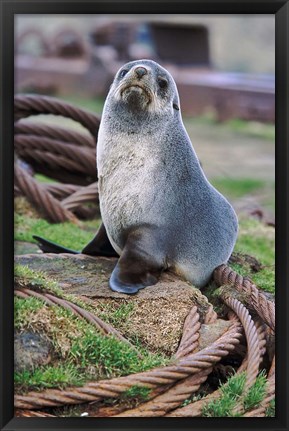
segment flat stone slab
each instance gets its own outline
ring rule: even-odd
[[[137,338],[152,351],[162,351],[166,354],[171,355],[176,351],[182,332],[184,321],[189,312],[194,305],[198,307],[201,323],[210,305],[207,298],[202,294],[200,290],[194,287],[187,282],[181,280],[173,274],[168,272],[163,273],[158,284],[143,289],[134,295],[128,295],[112,291],[109,287],[108,282],[113,269],[117,262],[117,258],[93,257],[84,255],[60,254],[48,254],[28,254],[15,257],[15,263],[27,266],[32,269],[44,272],[50,278],[58,282],[65,293],[84,296],[90,299],[96,307],[96,315],[99,310],[103,312],[107,306],[111,309],[116,309],[122,304],[133,304],[132,310],[126,322],[118,328],[124,335],[133,338]]]
[[[59,282],[61,288],[67,293],[82,295],[92,298],[126,298],[148,299],[165,298],[173,296],[181,300],[185,298],[200,297],[202,302],[205,298],[200,291],[187,282],[181,280],[173,274],[168,272],[163,273],[159,281],[156,285],[147,287],[141,290],[135,295],[128,295],[112,291],[109,287],[108,282],[113,269],[117,262],[117,258],[95,257],[84,255],[41,253],[43,254],[28,254],[19,256],[15,256],[15,263],[25,265],[34,270],[42,271],[52,278]]]

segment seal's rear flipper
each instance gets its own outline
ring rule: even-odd
[[[159,254],[157,247],[157,240],[151,236],[151,231],[146,228],[140,228],[129,235],[120,258],[116,266],[113,271],[109,281],[109,285],[112,290],[122,293],[130,294],[134,294],[138,292],[138,290],[157,283],[164,266]]]
[[[107,235],[105,227],[103,223],[102,223],[97,232],[96,235],[92,241],[84,247],[81,253],[94,256],[119,257],[117,256],[119,256],[116,252],[111,245]]]
[[[61,246],[51,241],[45,239],[41,237],[34,235],[33,236],[33,237],[37,242],[40,249],[45,253],[55,253],[57,254],[62,253],[79,254],[79,252],[74,250],[69,249]]]
[[[69,249],[41,237],[34,235],[32,236],[37,242],[40,249],[45,253],[54,253],[58,254],[61,253],[80,254],[80,253],[93,256],[117,257],[119,256],[112,247],[110,243],[103,223],[102,223],[96,234],[94,238],[89,244],[85,246],[81,252],[74,250]]]

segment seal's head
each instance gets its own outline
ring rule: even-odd
[[[173,112],[173,110],[179,110],[179,98],[175,82],[170,74],[162,67],[157,63],[151,60],[138,60],[127,63],[120,68],[115,77],[109,92],[108,99],[112,102],[118,102],[125,109],[137,113],[146,112],[154,113]]]

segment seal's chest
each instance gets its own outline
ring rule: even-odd
[[[121,134],[109,139],[104,139],[99,142],[97,161],[99,177],[102,177],[101,186],[104,193],[125,188],[127,193],[135,187],[139,187],[139,193],[143,187],[143,182],[148,180],[155,169],[156,161],[151,155],[151,141],[142,138],[137,134],[133,136]]]
[[[101,183],[102,192],[114,191],[118,190],[119,192],[123,189],[127,189],[127,192],[133,189],[135,185],[143,179],[149,169],[148,162],[144,156],[133,151],[130,151],[125,154],[123,153],[116,153],[105,159],[99,168],[99,176],[102,178]]]
[[[108,145],[98,156],[99,190],[101,211],[103,219],[106,220],[108,225],[113,227],[113,229],[120,230],[133,224],[137,223],[144,218],[150,207],[155,188],[154,184],[155,178],[154,172],[156,168],[156,160],[147,154],[147,149],[146,145],[140,146],[137,141],[125,141],[122,137],[122,140],[117,142],[115,140]],[[112,237],[118,236],[112,233]]]

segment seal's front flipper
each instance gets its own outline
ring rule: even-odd
[[[157,283],[162,271],[164,267],[164,260],[159,254],[159,249],[157,246],[157,238],[152,236],[149,228],[140,228],[129,234],[129,235],[120,258],[110,277],[109,284],[110,288],[115,291],[128,294],[135,294],[141,289]]]
[[[105,227],[103,223],[102,223],[99,229],[94,238],[90,243],[86,245],[82,251],[83,255],[84,254],[95,256],[117,257],[119,256],[116,252],[111,245],[107,235]]]
[[[45,239],[41,237],[34,235],[33,236],[33,237],[37,242],[40,249],[45,253],[55,253],[57,254],[62,253],[79,254],[79,252],[74,250],[69,249],[61,246],[51,241]]]

